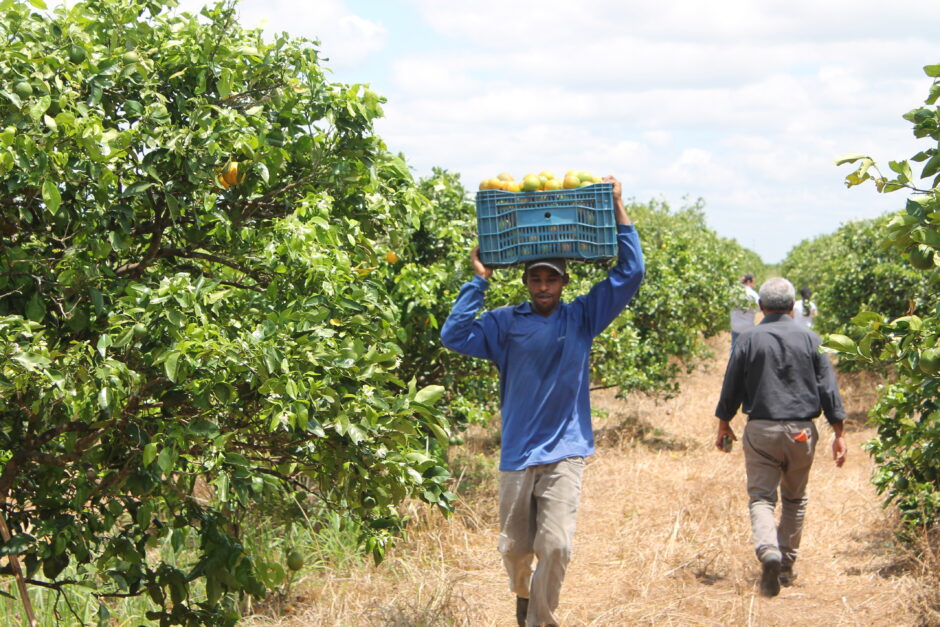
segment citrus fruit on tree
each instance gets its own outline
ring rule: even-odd
[[[395,252],[390,249],[386,254],[386,261],[391,264],[397,263],[399,260],[399,258]]]
[[[246,176],[244,172],[240,173],[239,170],[239,163],[236,161],[229,161],[224,167],[221,174],[221,177],[225,184],[226,188],[237,185],[243,182]]]
[[[934,261],[935,253],[933,249],[926,245],[921,244],[913,247],[909,253],[909,258],[911,265],[917,269],[924,270],[932,269],[935,265]]]
[[[33,95],[33,88],[31,84],[26,81],[22,80],[16,82],[13,86],[13,90],[15,94],[21,98],[27,98]]]
[[[297,571],[304,567],[304,558],[302,554],[296,550],[292,550],[289,554],[287,558],[287,564],[291,571]]]
[[[69,60],[73,63],[78,64],[85,60],[86,56],[85,50],[80,46],[75,44],[69,45],[68,54]]]
[[[940,374],[940,348],[927,348],[921,352],[919,367],[923,373],[931,375],[936,375]]]

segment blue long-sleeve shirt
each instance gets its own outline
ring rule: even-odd
[[[589,356],[593,340],[619,315],[638,290],[644,274],[644,262],[638,234],[632,225],[618,225],[618,262],[608,273],[608,277],[594,286],[588,294],[577,297],[570,304],[562,301],[550,316],[544,317],[534,312],[529,301],[517,306],[502,307],[478,316],[489,282],[478,275],[463,285],[440,334],[444,346],[460,353],[493,361],[499,371],[502,429],[500,471],[520,470],[532,465],[553,463],[569,457],[587,457],[595,452],[591,421]]]

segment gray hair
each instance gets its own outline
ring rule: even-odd
[[[777,312],[789,312],[793,307],[795,300],[795,289],[791,282],[784,278],[780,277],[774,277],[766,280],[760,287],[759,292],[760,303],[766,311]]]

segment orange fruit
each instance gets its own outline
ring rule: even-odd
[[[221,177],[227,185],[226,188],[237,185],[243,182],[245,178],[245,173],[239,173],[239,163],[236,161],[229,161],[223,168],[221,175]]]
[[[394,251],[390,250],[386,254],[386,261],[391,264],[396,264],[399,260],[397,255]]]
[[[532,191],[537,191],[541,186],[541,181],[538,175],[532,174],[526,174],[521,184],[520,189],[527,192]]]

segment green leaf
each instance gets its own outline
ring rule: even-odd
[[[853,324],[862,325],[873,322],[879,322],[883,321],[883,317],[877,313],[869,311],[863,311],[856,315],[851,321]]]
[[[923,169],[921,174],[921,178],[927,178],[936,174],[940,169],[940,153],[934,155],[928,160]]]
[[[29,3],[34,7],[38,9],[43,10],[47,9],[47,7],[44,1],[42,0],[29,0]]]
[[[208,420],[201,419],[193,422],[189,427],[190,432],[205,438],[210,438],[214,437],[220,433],[218,425]]]
[[[842,165],[848,163],[853,163],[859,160],[869,158],[865,155],[860,153],[848,153],[834,160],[834,165]]]
[[[163,473],[167,473],[173,466],[176,460],[176,452],[170,447],[164,447],[159,453],[157,457],[157,465]]]
[[[45,304],[39,292],[34,292],[27,303],[26,312],[28,319],[35,322],[41,322],[45,316],[46,312]]]
[[[855,354],[857,350],[855,341],[851,338],[847,336],[839,334],[829,334],[825,339],[823,346],[841,352]]]
[[[28,534],[24,533],[20,533],[12,536],[9,542],[4,543],[0,548],[0,555],[8,556],[11,555],[17,555],[25,552],[27,548],[35,542],[35,538]]]
[[[98,404],[101,409],[107,411],[111,408],[112,396],[111,390],[107,387],[103,387],[99,392],[98,397]]]
[[[28,369],[34,371],[41,368],[48,368],[51,364],[50,360],[40,354],[25,352],[27,353],[19,353],[11,358],[21,364]]]
[[[223,68],[218,81],[217,86],[219,97],[223,100],[227,99],[231,91],[233,83],[233,74],[229,68]]]
[[[142,457],[142,462],[144,466],[150,465],[156,457],[158,452],[158,448],[156,443],[150,442],[144,446]]]
[[[415,401],[426,405],[433,406],[443,395],[445,391],[445,387],[438,385],[429,385],[417,391],[414,397]]]
[[[137,195],[141,194],[154,185],[154,183],[150,182],[136,182],[126,187],[122,195],[125,197]]]
[[[924,66],[924,71],[927,76],[936,78],[940,76],[940,64],[930,65]]]
[[[178,383],[177,379],[179,367],[179,361],[181,354],[177,351],[172,351],[168,356],[164,362],[164,369],[167,376],[172,383]]]
[[[923,322],[920,317],[913,315],[900,317],[892,321],[892,324],[900,327],[909,329],[912,331],[918,331],[922,328]]]
[[[61,204],[61,195],[57,186],[53,181],[46,179],[42,185],[42,198],[47,210],[52,214],[56,214]]]

